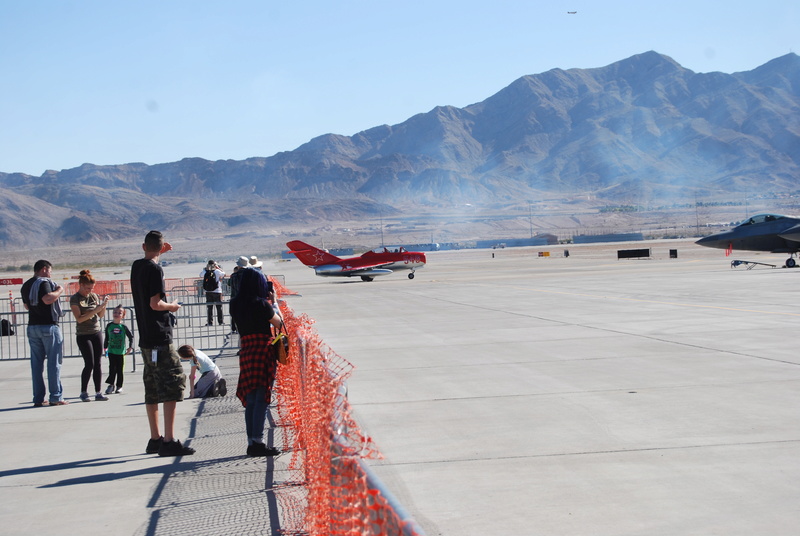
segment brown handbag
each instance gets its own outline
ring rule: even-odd
[[[286,333],[285,325],[281,321],[281,331],[274,337],[270,343],[279,363],[286,366],[289,362],[289,339]]]

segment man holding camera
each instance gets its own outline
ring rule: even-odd
[[[223,325],[222,292],[222,281],[225,275],[218,264],[213,260],[209,260],[205,268],[201,271],[200,275],[203,279],[203,287],[206,293],[207,309],[207,326],[213,326],[213,308],[217,308],[218,325]]]

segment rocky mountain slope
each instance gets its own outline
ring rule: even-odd
[[[601,204],[663,204],[701,200],[723,200],[741,192],[788,192],[800,190],[800,57],[791,53],[746,73],[694,73],[657,52],[647,52],[598,69],[555,70],[523,77],[482,102],[462,108],[443,106],[414,116],[399,125],[383,125],[349,136],[326,133],[291,151],[239,161],[211,161],[195,158],[150,166],[139,163],[104,166],[88,164],[73,169],[47,172],[40,177],[0,173],[0,244],[14,245],[138,236],[144,228],[187,229],[197,232],[238,229],[277,223],[360,219],[411,207],[447,208],[467,204],[503,208],[532,200],[590,198]]]

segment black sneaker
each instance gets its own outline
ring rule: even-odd
[[[227,387],[225,378],[221,378],[218,383],[217,386],[219,396],[226,396],[227,392]]]
[[[174,456],[192,455],[196,451],[192,448],[183,446],[179,440],[174,440],[170,442],[163,441],[159,450],[158,451],[159,456],[163,457]]]
[[[276,456],[282,453],[281,451],[273,447],[268,447],[263,443],[254,443],[249,445],[247,449],[247,455],[253,457],[259,457]]]
[[[158,453],[163,442],[163,437],[159,437],[158,439],[150,439],[147,444],[146,451],[147,454],[153,454]]]

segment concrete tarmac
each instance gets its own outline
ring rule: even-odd
[[[569,259],[562,256],[563,248],[550,248],[551,258],[537,256],[548,247],[429,253],[427,266],[410,281],[400,273],[367,283],[294,274],[286,282],[303,297],[289,299],[291,306],[317,320],[315,326],[332,348],[357,366],[349,382],[349,399],[363,428],[375,441],[386,458],[371,465],[430,536],[513,535],[794,535],[800,525],[800,354],[792,336],[800,319],[797,303],[800,269],[730,268],[733,257],[782,265],[785,256],[738,253],[728,259],[722,251],[696,247],[691,241],[571,246]],[[616,260],[616,249],[652,247],[651,259]],[[670,258],[669,249],[677,249],[678,258]]]
[[[347,384],[357,421],[385,456],[371,467],[430,536],[513,535],[794,535],[800,523],[800,358],[791,335],[800,317],[795,302],[800,270],[730,267],[733,257],[782,264],[784,257],[737,253],[734,257],[681,241],[569,247],[570,258],[562,258],[563,247],[549,248],[552,257],[537,257],[541,247],[428,253],[428,265],[409,281],[402,272],[369,282],[320,278],[296,261],[264,265],[268,273],[285,275],[287,287],[301,295],[285,298],[294,311],[310,315],[327,344],[357,367]],[[139,373],[127,375],[128,395],[113,395],[109,402],[77,402],[80,359],[66,362],[64,383],[73,404],[54,408],[31,408],[28,361],[1,362],[0,417],[4,430],[0,486],[0,534],[107,532],[118,534],[272,534],[280,516],[266,491],[280,476],[283,455],[272,463],[243,457],[244,419],[233,400],[187,401],[178,406],[178,436],[199,450],[195,456],[172,459],[144,455],[147,433]],[[616,249],[652,247],[650,259],[616,260]],[[198,265],[171,265],[166,276],[196,275]],[[235,356],[224,352],[219,358],[228,378],[235,377]],[[669,258],[669,249],[678,249],[678,259]]]

